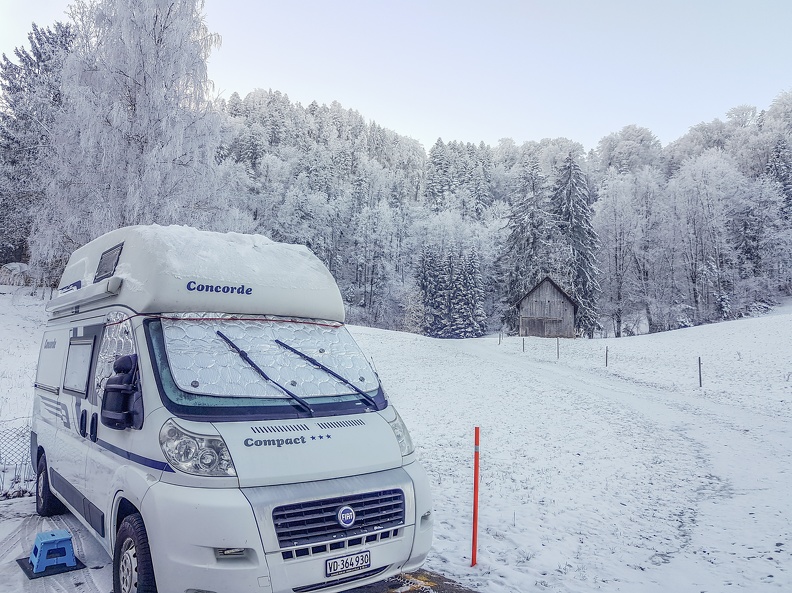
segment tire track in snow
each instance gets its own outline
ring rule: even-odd
[[[29,529],[29,524],[36,521],[36,517],[27,516],[22,521],[19,526],[14,529],[5,537],[0,542],[0,562],[4,562],[9,559],[15,560],[15,557],[13,557],[25,549],[24,542],[24,535]]]
[[[414,377],[409,364],[382,369],[383,379],[393,392],[403,394],[396,403],[412,429],[425,423],[409,421],[410,413],[445,419],[428,434],[416,434],[416,443],[432,443],[420,456],[433,480],[438,520],[435,549],[429,560],[428,567],[441,573],[445,564],[452,564],[454,574],[470,574],[469,584],[513,590],[514,571],[533,576],[537,584],[550,590],[567,591],[576,582],[620,582],[624,563],[640,566],[679,550],[684,544],[678,527],[680,515],[688,513],[694,485],[683,487],[674,484],[673,460],[695,474],[696,461],[677,434],[665,432],[664,437],[679,454],[673,459],[656,455],[657,427],[633,410],[625,409],[590,392],[589,386],[559,378],[560,367],[548,365],[547,371],[489,348],[485,354],[477,341],[443,342],[443,349],[426,351],[416,336],[422,366],[434,370]],[[480,569],[471,570],[447,552],[458,548],[460,540],[470,536],[465,521],[470,512],[467,500],[457,493],[466,491],[470,451],[468,436],[459,433],[474,425],[482,425],[482,521]],[[449,408],[447,401],[435,402],[430,395],[450,384],[456,385],[459,405]],[[503,444],[486,440],[492,433],[507,436]],[[657,477],[657,466],[667,467],[665,482]],[[425,399],[409,398],[410,393],[429,393]],[[602,541],[619,541],[611,550]],[[404,358],[394,352],[383,360]],[[504,483],[508,490],[490,490]],[[625,457],[635,461],[624,465]]]
[[[68,530],[72,535],[72,542],[76,556],[87,565],[85,569],[72,572],[62,575],[72,582],[69,590],[78,593],[105,593],[95,578],[96,570],[103,567],[89,562],[89,558],[96,558],[98,550],[103,556],[107,555],[90,534],[86,537],[91,538],[87,550],[84,541],[83,536],[85,529],[72,514],[65,514],[51,517],[54,528]]]
[[[784,420],[773,423],[773,416],[741,408],[757,403],[746,397],[654,384],[639,377],[630,379],[592,365],[592,355],[560,362],[498,347],[493,340],[441,341],[362,329],[354,333],[377,358],[384,384],[411,429],[432,482],[436,512],[435,546],[426,567],[455,576],[464,583],[497,591],[518,591],[514,583],[533,584],[546,591],[584,591],[599,588],[615,591],[720,590],[732,584],[752,590],[764,582],[775,588],[789,581],[777,551],[788,547],[789,515],[782,507],[788,489],[782,481],[768,484],[778,499],[774,505],[760,499],[746,501],[759,492],[746,482],[747,463],[737,460],[741,448],[769,474],[789,468],[788,455],[782,452]],[[469,549],[469,502],[472,426],[482,426],[482,501],[479,566],[470,570],[458,550]],[[754,503],[762,505],[765,519],[746,519]],[[783,456],[766,464],[764,452]],[[697,582],[681,582],[680,575],[693,577]],[[496,433],[503,442],[488,441]]]
[[[23,500],[16,500],[0,509],[0,519],[4,520],[23,519],[0,542],[0,593],[16,593],[21,590],[31,593],[109,593],[112,588],[111,579],[108,571],[97,572],[96,568],[104,568],[107,564],[96,567],[96,558],[110,559],[101,547],[84,529],[73,515],[67,513],[46,518],[38,516],[35,512],[34,498]],[[33,548],[37,533],[55,529],[67,529],[72,535],[72,542],[76,556],[87,564],[87,568],[40,579],[28,580],[16,563],[16,559],[29,556]],[[93,565],[85,561],[93,558]],[[89,538],[86,545],[85,537]]]
[[[9,534],[0,541],[0,564],[3,568],[0,572],[0,593],[20,591],[19,584],[27,582],[27,578],[17,564],[15,559],[29,556],[32,549],[32,544],[35,538],[41,518],[36,515],[27,515]],[[42,591],[40,584],[31,586],[30,591],[35,592]],[[21,504],[15,499],[14,504]],[[6,518],[5,511],[2,518]],[[18,513],[14,518],[19,517]]]
[[[674,432],[685,442],[698,461],[700,475],[691,506],[694,511],[691,516],[679,519],[687,542],[676,555],[659,554],[651,559],[662,564],[670,563],[681,554],[675,565],[694,564],[700,573],[709,567],[713,574],[701,575],[702,582],[719,582],[719,586],[744,586],[752,589],[761,584],[774,588],[792,585],[788,569],[792,511],[783,499],[771,493],[790,492],[792,481],[789,476],[792,457],[787,446],[789,423],[787,416],[771,417],[763,409],[747,409],[733,399],[718,401],[701,396],[696,392],[667,391],[622,377],[606,376],[602,370],[591,372],[537,361],[534,366],[567,375],[564,381],[635,410],[645,417],[652,417],[662,430]],[[754,467],[745,467],[742,458],[754,459]]]

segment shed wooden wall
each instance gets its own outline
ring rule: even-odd
[[[575,337],[574,320],[574,304],[548,280],[544,280],[534,291],[520,302],[518,312],[520,320],[520,336],[557,337]]]

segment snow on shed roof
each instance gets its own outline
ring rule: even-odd
[[[577,302],[557,283],[549,276],[546,276],[541,280],[521,298],[517,301],[514,306],[519,307],[521,303],[538,289],[544,282],[548,282],[571,303],[573,304],[575,313],[577,311],[579,306]]]
[[[344,322],[344,307],[337,284],[323,263],[305,246],[275,242],[261,235],[201,231],[190,227],[149,225],[125,227],[108,233],[77,249],[71,256],[59,283],[59,294],[48,307],[49,311],[63,310],[64,304],[86,300],[83,295],[101,293],[101,299],[112,299],[101,304],[122,304],[140,313],[201,311],[309,317]],[[104,282],[112,283],[105,289],[100,284]]]

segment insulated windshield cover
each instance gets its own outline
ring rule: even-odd
[[[367,360],[344,326],[333,322],[288,319],[265,316],[247,316],[240,318],[225,314],[193,314],[162,318],[163,334],[172,377],[179,388],[185,392],[204,395],[238,397],[290,398],[276,383],[302,398],[350,394],[354,389],[283,345],[289,346],[338,374],[364,392],[376,390],[380,384]],[[250,363],[222,337],[219,332],[245,354]],[[270,380],[265,379],[253,366],[252,361]]]

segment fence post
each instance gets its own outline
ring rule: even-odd
[[[702,387],[702,368],[701,357],[698,357],[698,365],[699,383],[699,387]]]

